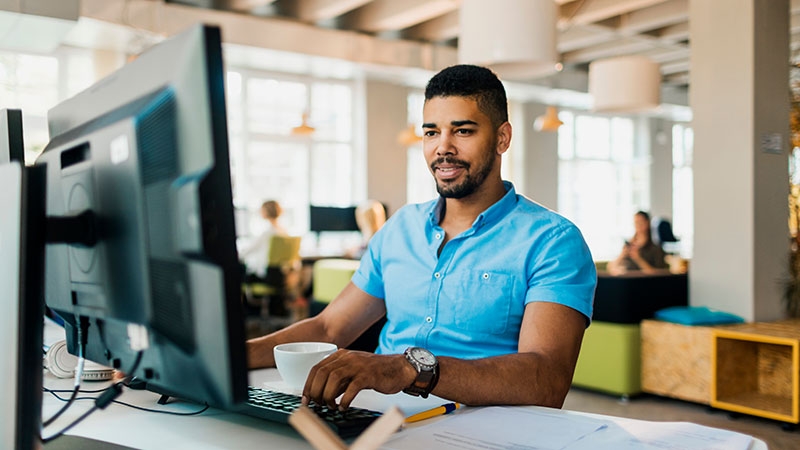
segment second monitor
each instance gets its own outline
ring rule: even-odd
[[[236,253],[224,92],[224,75],[220,31],[216,27],[196,26],[152,48],[116,72],[54,108],[48,114],[51,141],[35,164],[47,167],[47,214],[61,221],[49,230],[60,235],[46,247],[45,298],[47,305],[65,320],[69,352],[77,355],[82,346],[87,359],[124,371],[146,382],[150,390],[223,407],[241,402],[247,397],[247,376],[240,286],[241,276]]]

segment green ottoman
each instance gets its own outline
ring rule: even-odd
[[[622,324],[598,321],[593,321],[585,333],[573,380],[573,385],[613,394],[620,395],[624,398],[641,392],[641,353],[640,324]]]

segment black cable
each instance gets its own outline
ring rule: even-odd
[[[122,393],[122,389],[123,380],[113,384],[108,388],[103,391],[103,393],[94,399],[95,403],[93,407],[86,412],[71,423],[58,432],[51,436],[46,438],[42,438],[42,443],[50,442],[61,436],[98,409],[104,409],[118,397]],[[142,360],[143,351],[138,351],[135,361],[129,373],[133,374]],[[124,379],[129,379],[130,375],[129,375]]]
[[[67,399],[65,404],[52,416],[46,420],[42,422],[42,427],[46,427],[51,424],[67,410],[76,398],[80,390],[80,386],[76,385],[72,391],[71,396]]]
[[[171,415],[182,416],[190,416],[202,414],[210,408],[209,404],[205,404],[203,408],[199,410],[191,412],[180,412],[161,410],[147,408],[115,400],[114,399],[114,403],[124,406],[143,411],[148,412]]]
[[[147,408],[141,406],[135,405],[117,400],[114,400],[113,403],[139,410],[147,412],[180,416],[189,416],[202,414],[210,408],[209,404],[204,404],[202,409],[190,412],[183,412],[171,411]],[[60,393],[72,392],[68,390],[55,390],[44,388],[43,391],[49,393],[57,399],[61,401],[67,401],[67,399],[57,395]],[[80,390],[79,393],[98,393],[103,392],[107,389],[102,389],[98,390]],[[91,400],[95,400],[97,397],[76,397],[75,401]]]
[[[85,337],[88,330],[84,330],[84,326],[88,328],[88,324],[79,317],[75,316],[78,322],[77,332],[78,348],[78,353],[79,363],[75,370],[75,377],[73,393],[67,403],[52,416],[43,422],[42,427],[46,427],[53,423],[59,417],[71,406],[80,389],[81,379],[83,371],[84,359]]]
[[[72,392],[72,390],[64,389],[50,389],[43,386],[43,392],[58,393],[63,393]],[[92,390],[88,389],[79,389],[78,393],[101,393],[105,391],[109,387],[104,387],[106,388]]]
[[[51,436],[46,438],[42,438],[42,443],[47,443],[52,441],[61,436],[69,430],[75,426],[87,417],[96,410],[99,409],[97,405],[95,405],[87,411],[82,415],[71,423],[55,434]]]

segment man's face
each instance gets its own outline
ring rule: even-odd
[[[439,194],[446,198],[463,198],[474,193],[491,174],[499,176],[499,166],[495,160],[505,149],[500,150],[498,146],[498,135],[488,116],[480,111],[475,100],[464,97],[450,96],[448,97],[435,97],[426,101],[423,111],[423,145],[424,155],[434,177]]]

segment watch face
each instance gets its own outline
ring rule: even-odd
[[[422,364],[429,366],[432,366],[436,364],[436,359],[434,355],[429,351],[423,348],[415,347],[410,350],[410,354],[414,359]]]

